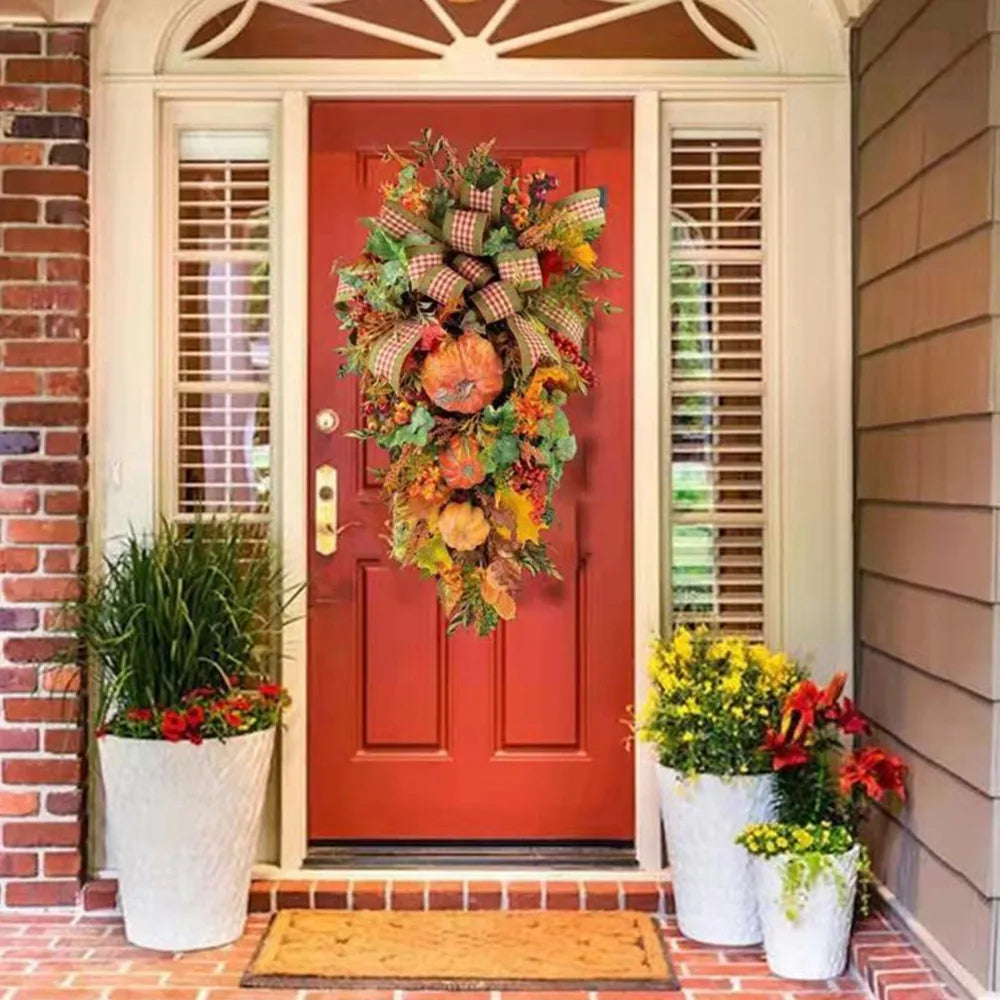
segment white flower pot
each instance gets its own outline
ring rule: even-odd
[[[689,778],[672,769],[659,766],[662,811],[679,926],[683,935],[704,943],[735,946],[758,944],[762,939],[749,855],[734,841],[747,824],[768,822],[774,818],[774,778],[772,774],[729,777],[698,775]]]
[[[168,952],[218,947],[239,937],[245,924],[251,870],[258,838],[274,735],[274,728],[225,740],[207,739],[202,745],[104,736],[97,741],[107,802],[108,837],[115,847],[120,895],[127,939],[135,945]]]
[[[841,975],[846,967],[849,942],[855,903],[860,848],[856,846],[849,851],[830,858],[831,870],[821,872],[816,881],[795,903],[793,913],[789,913],[783,895],[783,879],[788,860],[787,854],[771,858],[755,857],[753,861],[768,966],[776,976],[802,980],[827,980]]]

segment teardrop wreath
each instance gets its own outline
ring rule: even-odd
[[[492,141],[477,146],[463,161],[445,138],[425,130],[404,155],[388,149],[383,158],[400,166],[396,181],[383,187],[384,202],[377,218],[363,220],[370,234],[360,258],[340,270],[334,310],[349,336],[341,373],[360,378],[364,426],[354,436],[373,439],[391,458],[381,480],[388,506],[391,553],[396,561],[437,579],[439,597],[448,617],[448,632],[471,625],[483,636],[516,614],[516,596],[523,573],[559,575],[543,537],[555,518],[553,502],[566,463],[576,455],[577,445],[564,410],[569,394],[592,388],[595,379],[587,358],[585,332],[598,311],[612,312],[613,306],[588,292],[589,283],[619,276],[599,265],[593,245],[606,223],[603,191],[591,188],[553,200],[558,180],[549,174],[514,177],[492,157]]]

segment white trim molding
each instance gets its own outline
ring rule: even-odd
[[[707,128],[762,126],[767,134],[765,170],[774,213],[768,281],[773,289],[767,332],[780,344],[773,381],[781,389],[772,426],[780,529],[769,592],[774,602],[772,640],[812,656],[819,676],[849,663],[852,651],[850,109],[845,30],[827,0],[712,0],[742,23],[759,18],[753,38],[771,37],[776,63],[763,69],[755,59],[705,60],[702,64],[496,60],[481,73],[461,60],[230,63],[206,59],[196,72],[172,68],[167,53],[180,28],[225,5],[222,0],[108,0],[95,34],[92,258],[93,262],[94,496],[90,543],[98,552],[129,527],[151,526],[159,508],[158,443],[167,430],[157,396],[163,385],[158,340],[168,313],[163,275],[164,178],[170,121],[195,121],[207,128],[235,128],[256,114],[274,125],[273,188],[276,211],[273,296],[276,337],[273,404],[277,531],[289,577],[304,578],[307,564],[306,483],[307,246],[308,106],[312,98],[418,95],[441,98],[615,96],[633,100],[635,134],[635,552],[634,692],[637,705],[645,694],[648,642],[665,625],[661,540],[662,331],[666,318],[662,219],[647,207],[663,199],[665,176],[661,139],[665,122]],[[281,745],[270,830],[260,855],[286,873],[299,871],[306,849],[306,633],[301,621],[286,634],[284,677],[297,703]],[[636,843],[640,865],[647,871],[661,867],[657,790],[650,754],[636,750]],[[114,866],[96,850],[98,868]]]

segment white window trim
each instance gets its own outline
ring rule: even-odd
[[[660,428],[663,259],[661,218],[647,207],[657,203],[663,179],[661,102],[672,124],[744,126],[763,118],[776,137],[767,154],[777,249],[769,259],[775,291],[768,314],[783,342],[771,384],[782,387],[769,436],[782,476],[770,486],[780,511],[780,555],[768,564],[781,575],[767,586],[781,623],[772,640],[813,656],[817,674],[849,665],[853,646],[852,563],[851,298],[849,84],[845,75],[756,79],[728,73],[627,82],[610,65],[573,78],[566,66],[558,82],[526,78],[492,84],[468,77],[408,82],[407,95],[432,97],[517,96],[531,97],[626,96],[635,101],[634,419],[635,479],[635,703],[645,695],[648,641],[661,624]],[[92,439],[94,475],[90,542],[97,552],[130,527],[151,526],[157,511],[157,442],[162,441],[162,415],[156,404],[165,289],[160,268],[164,107],[177,100],[206,127],[233,127],[265,109],[277,129],[272,189],[275,198],[273,406],[277,524],[286,569],[292,579],[305,579],[310,528],[306,520],[308,415],[306,411],[308,102],[313,97],[346,98],[400,93],[393,76],[335,83],[321,75],[286,75],[259,67],[244,76],[157,76],[151,72],[104,73],[95,82],[93,127],[93,392]],[[306,662],[304,617],[285,633],[285,677],[296,703],[280,747],[280,869],[298,871],[306,845]],[[636,751],[636,848],[643,869],[660,867],[660,840],[655,769],[648,751]]]

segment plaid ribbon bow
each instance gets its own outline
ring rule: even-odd
[[[603,203],[603,190],[598,188],[591,188],[578,191],[562,199],[557,204],[555,208],[565,210],[581,223],[596,223],[602,226],[605,222],[605,211]]]
[[[506,318],[520,312],[523,306],[523,300],[513,285],[506,282],[496,281],[486,286],[471,297],[474,305],[485,323],[489,324]]]
[[[369,369],[376,377],[389,381],[394,389],[398,391],[400,377],[405,360],[420,339],[423,325],[419,320],[408,320],[397,324],[391,332],[376,343],[369,356]]]
[[[502,251],[496,258],[499,274],[502,281],[511,282],[520,292],[537,290],[542,287],[543,277],[537,254],[534,250],[528,249]]]
[[[584,319],[576,312],[560,304],[553,296],[545,294],[537,296],[532,304],[532,312],[535,317],[543,322],[545,326],[567,337],[578,347],[582,345],[586,327]]]
[[[442,228],[445,240],[458,251],[476,256],[482,254],[486,230],[490,217],[484,213],[462,209],[449,209],[445,215]]]
[[[487,213],[495,223],[501,219],[501,209],[504,183],[502,179],[495,184],[485,189],[478,188],[470,182],[465,180],[461,182],[459,190],[459,202],[465,207],[474,211]]]
[[[447,266],[441,264],[423,272],[414,284],[414,288],[430,298],[441,304],[447,305],[459,301],[469,287],[469,283],[459,274]]]
[[[407,268],[411,284],[416,284],[420,277],[427,272],[445,263],[445,247],[439,243],[413,244],[406,248],[408,261]]]
[[[378,224],[395,238],[401,239],[414,232],[424,232],[436,239],[441,239],[441,231],[429,219],[412,212],[395,202],[384,202],[378,217]]]
[[[515,339],[520,355],[522,373],[526,374],[533,370],[543,357],[559,358],[558,352],[548,337],[538,325],[530,319],[519,314],[508,317],[508,326]]]
[[[457,254],[452,261],[452,267],[478,289],[492,281],[495,276],[492,268],[485,261],[463,254]]]

